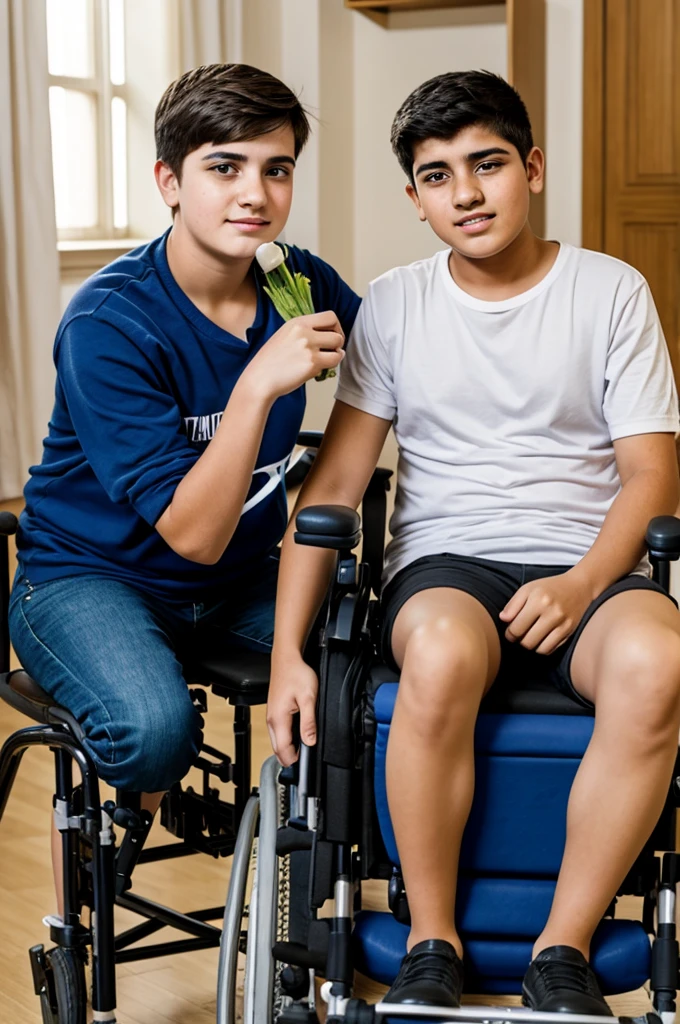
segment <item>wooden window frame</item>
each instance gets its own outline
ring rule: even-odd
[[[88,78],[49,74],[49,86],[84,92],[94,97],[96,106],[97,206],[98,216],[96,225],[85,228],[58,228],[58,241],[97,240],[122,239],[129,235],[129,227],[114,228],[113,199],[112,123],[111,111],[112,99],[118,97],[124,100],[129,111],[127,84],[115,85],[110,80],[109,44],[109,0],[93,0],[93,52],[94,74]]]

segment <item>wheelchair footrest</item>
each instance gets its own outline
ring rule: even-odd
[[[375,1016],[371,1018],[347,1014],[345,1018],[348,1024],[368,1024],[373,1021],[377,1024],[396,1024],[400,1021],[413,1021],[426,1020],[430,1022],[440,1021],[444,1024],[536,1024],[603,1024],[604,1020],[622,1024],[661,1024],[660,1018],[653,1012],[634,1018],[627,1017],[609,1018],[601,1016],[537,1011],[522,1007],[480,1006],[462,1006],[458,1008],[396,1004],[381,1002],[372,1007]],[[358,999],[349,1003],[360,1003]]]

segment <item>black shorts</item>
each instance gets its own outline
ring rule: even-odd
[[[391,637],[396,617],[405,603],[418,592],[435,588],[448,587],[466,592],[478,600],[489,612],[498,631],[501,643],[501,665],[505,670],[510,663],[520,671],[534,675],[538,673],[552,682],[557,689],[585,707],[592,708],[592,704],[577,692],[571,681],[570,666],[574,650],[584,628],[594,612],[612,596],[625,591],[642,589],[660,592],[677,604],[660,585],[643,575],[633,574],[624,577],[606,588],[589,606],[574,633],[551,655],[539,655],[505,639],[506,624],[500,620],[499,614],[514,594],[523,584],[542,578],[558,575],[568,570],[571,566],[529,565],[444,553],[420,558],[399,571],[384,589],[381,601],[382,621],[382,654],[387,663],[398,670],[392,654]]]

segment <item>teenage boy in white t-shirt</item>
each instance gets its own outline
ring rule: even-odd
[[[386,563],[383,598],[384,653],[402,672],[387,754],[388,799],[411,913],[409,952],[387,998],[396,1002],[460,1005],[463,950],[454,920],[457,856],[473,793],[473,732],[480,702],[507,656],[536,658],[558,688],[596,711],[595,732],[572,787],[563,862],[551,912],[524,980],[524,1002],[538,1010],[610,1015],[588,962],[592,934],[662,810],[675,759],[680,725],[680,613],[662,590],[638,569],[650,518],[675,512],[680,491],[673,436],[678,426],[678,405],[668,355],[648,285],[637,271],[614,258],[535,237],[528,222],[529,198],[543,189],[544,155],[533,143],[526,107],[508,83],[484,71],[440,75],[416,89],[396,114],[391,143],[409,180],[405,192],[448,249],[430,259],[395,269],[372,283],[353,330],[324,444],[296,507],[332,502],[357,507],[392,424],[400,447],[397,494]],[[306,637],[329,580],[333,552],[294,546],[291,526],[283,543],[268,718],[274,749],[284,765],[295,759],[290,719],[300,711],[302,740],[314,743],[317,678],[301,657]]]

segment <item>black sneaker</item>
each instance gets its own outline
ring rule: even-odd
[[[540,952],[529,966],[523,981],[522,1000],[524,1005],[541,1012],[560,1012],[591,1015],[614,1016],[603,997],[591,966],[579,950],[565,945],[550,946]]]
[[[398,975],[383,1001],[399,1004],[413,1004],[459,1008],[463,982],[463,965],[454,948],[448,941],[437,939],[429,939],[416,944],[404,958]]]

